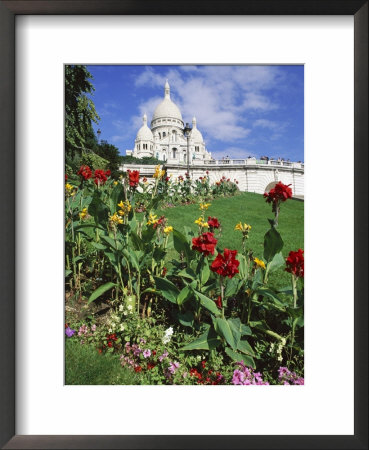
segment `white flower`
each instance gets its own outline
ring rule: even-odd
[[[165,332],[166,335],[169,336],[173,335],[173,328],[171,327],[169,327]]]
[[[270,348],[270,350],[268,351],[273,352],[274,350],[275,344],[273,343],[271,343]]]
[[[281,355],[276,359],[281,362],[282,360],[283,362],[283,357]]]
[[[109,328],[108,332],[111,333],[112,333],[113,330],[111,329],[113,328]]]
[[[124,326],[122,323],[120,326],[120,331],[124,331]]]
[[[281,340],[282,345],[285,346],[286,344],[286,340],[287,339],[283,338]]]
[[[130,312],[132,309],[132,305],[130,305],[132,304],[128,305],[128,307],[127,307]]]
[[[119,305],[119,311],[122,312],[123,310],[123,305],[121,305],[123,304]]]
[[[123,312],[124,316],[127,316],[128,312],[127,314],[127,311],[125,311]]]
[[[170,342],[171,338],[170,336],[165,335],[162,340],[163,344],[168,344]]]

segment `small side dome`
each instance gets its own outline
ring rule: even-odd
[[[150,129],[147,125],[147,118],[146,114],[144,114],[143,119],[143,124],[141,128],[139,130],[136,137],[136,140],[151,141],[153,141],[153,135]]]
[[[201,133],[197,128],[197,122],[195,117],[193,117],[192,122],[193,127],[191,133],[190,137],[192,138],[194,142],[199,143],[203,143],[203,137]]]

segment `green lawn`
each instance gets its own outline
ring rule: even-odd
[[[254,252],[254,256],[262,258],[263,252],[264,235],[269,228],[268,218],[274,218],[271,205],[266,203],[262,195],[251,193],[242,193],[236,196],[225,198],[219,198],[212,201],[205,217],[210,216],[218,218],[222,226],[222,232],[219,242],[220,248],[241,249],[241,243],[242,235],[240,231],[234,231],[235,225],[241,221],[252,226],[249,236],[248,245]],[[281,205],[278,229],[284,241],[283,255],[287,256],[290,250],[304,249],[304,202],[296,200],[289,200]],[[168,224],[182,232],[184,226],[189,226],[197,233],[198,227],[194,222],[200,215],[199,205],[194,204],[156,211],[158,215],[165,215],[168,219]],[[282,287],[290,283],[289,273],[278,273],[270,276],[270,282],[277,287]],[[169,259],[173,258],[175,254],[174,250],[169,253]]]
[[[65,347],[65,385],[126,385],[139,384],[139,377],[131,370],[121,367],[119,357],[119,355],[105,354],[99,354],[96,348],[89,344],[81,345],[79,341],[72,338],[66,340]]]

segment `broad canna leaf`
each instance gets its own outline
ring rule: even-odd
[[[243,361],[245,365],[253,368],[254,370],[256,367],[255,362],[253,358],[252,357],[248,355],[244,355],[234,351],[227,347],[225,350],[226,354],[233,360],[237,362],[239,362]]]
[[[231,347],[234,350],[236,350],[236,345],[232,331],[230,326],[226,319],[219,317],[215,319],[216,329],[217,333],[221,335]]]
[[[275,255],[282,250],[284,244],[282,239],[279,233],[273,225],[267,232],[264,237],[264,259],[268,262],[272,261]]]
[[[177,299],[177,303],[180,307],[182,305],[187,301],[193,296],[193,292],[190,286],[186,285],[179,293]]]
[[[114,287],[117,286],[115,283],[109,282],[105,284],[96,289],[91,295],[88,301],[88,305],[89,304],[95,300],[103,294]]]
[[[154,277],[156,288],[160,292],[162,296],[171,302],[177,304],[177,298],[180,292],[178,288],[170,281],[164,278]]]
[[[199,300],[202,306],[212,313],[213,314],[217,316],[220,313],[219,310],[214,301],[203,294],[195,290],[194,291],[195,296],[199,299]]]
[[[245,340],[241,340],[238,342],[237,349],[237,350],[241,351],[241,352],[251,356],[255,356],[255,354],[252,348],[249,343]]]
[[[221,343],[219,339],[212,329],[209,329],[208,331],[192,342],[181,348],[180,350],[212,350],[214,349]]]

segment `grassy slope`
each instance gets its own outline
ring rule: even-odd
[[[248,243],[249,248],[254,251],[254,256],[261,258],[263,254],[263,248],[264,234],[269,228],[268,218],[273,218],[271,205],[266,203],[262,195],[251,193],[243,193],[234,197],[214,199],[205,216],[216,216],[222,225],[222,234],[219,240],[219,247],[241,250],[242,233],[233,229],[240,220],[252,226]],[[287,256],[290,250],[304,249],[304,203],[296,200],[290,200],[281,205],[278,229],[284,241],[283,255]],[[194,221],[201,215],[197,203],[158,211],[157,214],[167,216],[169,224],[182,231],[184,226],[189,226],[197,233],[198,228]],[[278,275],[272,275],[269,281],[277,287],[282,287],[290,283],[290,275],[279,271]],[[169,254],[170,258],[176,255],[174,251]]]
[[[132,371],[121,367],[118,355],[104,354],[99,354],[97,350],[91,345],[81,345],[77,339],[66,339],[65,350],[65,385],[126,385],[139,384],[139,377]]]

